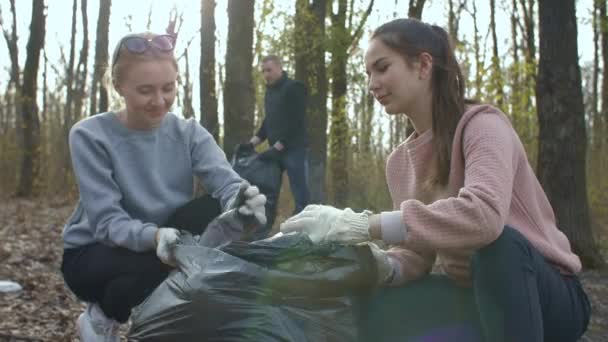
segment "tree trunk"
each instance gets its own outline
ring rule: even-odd
[[[72,9],[71,31],[70,44],[69,56],[66,74],[66,93],[65,106],[64,129],[66,137],[73,120],[72,115],[73,111],[72,102],[73,104],[74,87],[73,89],[74,80],[75,48],[77,17],[77,6],[78,0],[73,0]]]
[[[415,18],[419,20],[421,19],[422,14],[425,2],[425,0],[409,0],[408,15],[409,18]],[[408,136],[415,131],[412,123],[408,118],[405,125],[405,135]],[[451,0],[450,3],[451,6]]]
[[[513,125],[518,131],[519,127],[519,118],[522,114],[521,101],[521,84],[520,79],[521,73],[518,38],[518,28],[519,20],[517,14],[517,4],[516,0],[512,0],[512,11],[510,19],[511,23],[512,55],[513,60],[511,70],[511,80],[510,84],[511,92],[511,97],[510,101],[511,107],[511,116]]]
[[[229,21],[226,60],[224,99],[224,139],[223,144],[225,153],[230,158],[236,145],[248,141],[252,135],[253,129],[254,105],[254,92],[252,75],[253,49],[254,7],[254,1],[228,0],[228,15]]]
[[[461,14],[465,7],[467,0],[459,0],[457,4],[457,8],[454,8],[454,0],[449,0],[448,5],[448,32],[450,36],[453,40],[456,45],[460,44],[460,41],[458,37],[459,33],[459,26]],[[473,6],[475,6],[475,2],[473,0]]]
[[[62,186],[66,186],[71,165],[71,160],[69,152],[69,144],[68,139],[69,131],[74,120],[73,115],[74,84],[75,72],[74,68],[75,62],[76,35],[78,0],[73,0],[72,7],[71,31],[69,56],[66,74],[66,90],[65,107],[63,126],[62,146],[60,147],[62,164],[63,169],[61,173],[62,177],[61,181]]]
[[[600,33],[601,41],[602,61],[603,67],[601,93],[601,123],[601,132],[608,132],[608,20],[606,6],[606,0],[598,0],[599,2]],[[604,134],[599,145],[602,146],[608,146],[608,139]]]
[[[274,55],[281,56],[290,56],[289,59],[292,59],[293,53],[293,47],[283,44],[279,41],[273,42],[268,46],[267,31],[266,25],[269,20],[273,20],[272,16],[274,9],[273,0],[262,0],[260,5],[258,1],[258,6],[260,14],[255,18],[256,22],[254,34],[254,46],[253,51],[254,65],[254,69],[259,68],[262,60],[267,52],[272,50]],[[264,119],[265,113],[264,98],[266,90],[266,83],[261,72],[254,71],[253,75],[255,94],[254,127],[260,127]],[[293,27],[285,27],[282,31],[278,33],[284,40],[292,34]]]
[[[10,90],[11,84],[16,87],[20,87],[21,83],[20,76],[20,70],[18,57],[19,53],[18,48],[18,39],[17,30],[16,13],[15,0],[10,0],[11,20],[12,18],[11,28],[10,32],[3,28],[3,33],[9,52],[9,56],[11,63],[10,75],[9,84],[7,88]],[[3,21],[0,17],[0,23]]]
[[[495,102],[498,107],[504,109],[504,95],[503,86],[502,71],[500,65],[500,61],[498,53],[498,45],[496,29],[495,14],[495,0],[490,0],[490,27],[492,38],[493,45],[492,48],[492,71],[491,80],[490,84],[492,88]]]
[[[14,117],[15,118],[14,123],[16,128],[21,127],[21,116],[17,114],[18,112],[18,107],[17,98],[19,90],[21,87],[21,73],[18,56],[19,54],[18,43],[16,11],[15,0],[10,0],[11,22],[11,30],[9,31],[4,28],[2,21],[2,17],[0,17],[0,24],[2,24],[3,34],[8,48],[10,61],[11,61],[9,81],[7,85],[5,94],[6,104],[6,116],[11,122]],[[17,129],[19,138],[22,130]]]
[[[349,128],[347,110],[347,67],[349,52],[349,47],[356,43],[363,26],[372,10],[374,1],[371,0],[356,28],[352,27],[353,23],[353,8],[348,5],[347,0],[338,0],[338,13],[331,13],[332,32],[330,48],[331,56],[330,71],[332,83],[331,82],[332,101],[330,135],[330,146],[332,189],[334,204],[339,207],[345,207],[349,198],[348,190],[349,186],[348,163],[350,152],[350,141],[351,137]],[[347,11],[349,20],[347,24]]]
[[[30,34],[26,49],[27,55],[24,67],[23,82],[19,99],[22,118],[23,144],[24,149],[22,159],[19,186],[17,192],[17,196],[22,197],[28,197],[33,194],[34,182],[36,177],[39,157],[40,125],[38,116],[37,95],[37,79],[40,60],[40,53],[44,46],[46,18],[45,11],[45,2],[42,0],[32,0],[32,14],[30,28]]]
[[[475,76],[474,80],[475,90],[475,98],[480,99],[482,92],[482,83],[484,71],[484,59],[482,55],[481,50],[480,42],[481,38],[479,32],[477,17],[477,8],[475,3],[473,0],[471,14],[473,21],[474,32],[473,39],[473,46],[475,62]]]
[[[311,203],[323,203],[326,198],[325,180],[327,149],[327,88],[325,54],[325,22],[327,5],[326,0],[296,0],[296,6],[294,46],[295,44],[295,78],[304,82],[309,92],[309,99],[307,113],[308,131],[310,135],[309,179]]]
[[[83,113],[84,102],[86,97],[86,86],[88,70],[88,52],[89,48],[88,31],[87,0],[81,0],[81,14],[83,31],[82,46],[80,51],[79,60],[76,70],[76,78],[75,86],[76,90],[74,104],[74,121],[78,120],[82,117]]]
[[[100,5],[97,25],[95,47],[95,62],[92,86],[91,97],[90,116],[98,113],[107,111],[108,107],[108,91],[107,86],[103,80],[108,68],[108,39],[110,12],[112,0],[100,0]]]
[[[574,250],[581,258],[583,264],[589,267],[597,267],[604,264],[595,244],[591,229],[586,188],[586,149],[587,145],[580,69],[578,63],[577,34],[577,26],[574,0],[539,0],[539,18],[540,54],[536,96],[538,107],[539,129],[539,142],[538,171],[539,179],[555,211],[558,226],[569,238]]]
[[[218,98],[217,97],[215,75],[215,31],[216,29],[214,11],[215,11],[215,0],[201,0],[201,56],[199,72],[200,76],[200,85],[199,89],[200,95],[200,122],[213,136],[219,144]]]
[[[425,1],[426,0],[409,0],[408,15],[408,17],[413,18],[419,19],[420,21]]]
[[[186,118],[190,118],[194,116],[194,110],[192,102],[192,83],[190,79],[189,59],[188,54],[188,49],[186,48],[184,52],[185,62],[185,66],[183,86],[182,103],[182,115]]]
[[[347,0],[338,0],[338,14],[331,13],[332,33],[330,46],[331,58],[330,68],[332,101],[330,135],[330,158],[332,186],[333,204],[338,207],[344,207],[347,205],[348,193],[348,159],[350,135],[349,130],[346,105],[347,77],[346,66],[348,58],[347,53],[348,46],[350,45],[350,34],[347,29],[346,24]]]
[[[599,15],[600,9],[600,1],[605,3],[605,0],[595,0],[594,2],[592,16],[593,38],[593,60],[592,81],[591,102],[590,106],[594,124],[596,123],[595,118],[597,118],[598,111],[599,94],[598,90],[600,69],[599,68],[599,43],[601,38],[600,27],[600,23],[603,21]]]
[[[534,0],[519,0],[523,11],[524,16],[525,28],[524,33],[525,31],[526,48],[527,56],[529,60],[533,60],[536,55],[535,30],[535,26],[534,17],[535,19],[534,10]]]
[[[361,98],[361,105],[362,109],[361,111],[362,117],[360,121],[361,126],[359,130],[359,151],[363,154],[369,154],[373,149],[373,126],[374,108],[374,104],[375,98],[367,91],[367,87],[362,91]]]

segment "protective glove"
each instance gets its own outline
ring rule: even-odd
[[[369,247],[376,262],[377,270],[377,285],[384,285],[391,282],[395,275],[395,269],[389,258],[387,253],[383,250],[378,247],[375,243],[369,242],[365,242]]]
[[[178,230],[173,228],[159,228],[156,234],[156,243],[157,241],[156,253],[159,259],[164,263],[171,266],[175,267],[176,263],[173,253],[174,246],[178,243],[180,234]]]
[[[274,147],[271,147],[259,154],[259,159],[265,161],[278,161],[281,159],[282,151],[280,151]]]
[[[256,223],[260,225],[265,225],[267,221],[265,210],[266,199],[265,195],[261,194],[256,186],[251,186],[245,179],[241,184],[238,192],[229,202],[227,207],[229,211],[231,209],[236,209],[238,213],[246,219],[251,218],[255,219]]]
[[[303,211],[282,223],[280,227],[281,232],[285,234],[296,231],[301,232],[309,236],[313,243],[328,242],[332,241],[347,244],[355,244],[370,240],[369,231],[369,216],[372,212],[366,211],[359,213],[355,213],[349,208],[342,210],[330,206],[322,205],[308,205]]]

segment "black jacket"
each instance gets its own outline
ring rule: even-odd
[[[256,134],[262,141],[268,139],[270,146],[279,141],[284,145],[286,149],[298,147],[307,147],[309,142],[306,118],[307,92],[305,85],[302,82],[289,79],[284,71],[282,77],[274,83],[267,86],[265,97],[265,116],[262,125]]]

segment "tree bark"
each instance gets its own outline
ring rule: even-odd
[[[74,75],[75,55],[77,16],[78,0],[73,0],[72,7],[71,33],[70,40],[70,46],[68,63],[66,73],[66,90],[65,107],[64,128],[64,132],[66,136],[71,126],[73,119],[72,115],[73,111],[73,100],[74,90],[73,86],[74,82]]]
[[[511,105],[511,117],[513,125],[517,131],[519,129],[519,118],[522,114],[521,100],[522,94],[521,89],[521,72],[519,52],[520,48],[518,42],[518,26],[519,20],[517,10],[517,0],[512,0],[512,10],[510,19],[511,23],[512,56],[513,60],[511,68],[511,97],[510,101]]]
[[[22,118],[23,144],[24,149],[21,163],[20,180],[17,192],[17,196],[22,197],[28,197],[33,195],[34,183],[37,173],[39,155],[40,133],[40,124],[38,116],[37,93],[37,79],[40,60],[40,54],[44,45],[46,20],[45,7],[45,2],[42,0],[32,0],[32,14],[30,28],[30,34],[26,49],[27,55],[24,67],[23,80],[19,101]]]
[[[215,73],[215,31],[216,29],[214,11],[215,11],[215,0],[201,0],[201,56],[199,72],[200,76],[200,84],[199,88],[200,96],[200,123],[210,132],[217,142],[219,142],[219,133],[218,104],[216,88]]]
[[[603,66],[601,92],[601,120],[602,124],[599,124],[602,126],[601,131],[606,133],[608,130],[608,20],[606,6],[606,0],[599,0],[599,10],[601,46],[602,62]],[[608,138],[604,135],[601,140],[600,146],[608,146]]]
[[[347,205],[348,193],[348,163],[349,143],[350,139],[346,104],[347,78],[346,65],[348,57],[347,50],[350,43],[350,34],[346,26],[347,0],[338,0],[338,13],[331,13],[332,33],[330,51],[332,56],[330,66],[332,102],[330,134],[330,156],[333,202],[337,207],[344,207]]]
[[[408,17],[412,18],[421,19],[421,16],[423,11],[424,5],[426,0],[409,0],[408,15]]]
[[[91,97],[90,116],[98,113],[107,111],[108,107],[108,91],[107,86],[103,80],[108,68],[108,39],[110,12],[112,0],[100,0],[99,12],[96,32],[95,51],[95,62],[92,86]]]
[[[408,15],[409,18],[415,18],[420,20],[422,15],[425,2],[425,0],[409,0]],[[407,118],[405,125],[405,135],[408,136],[415,131],[412,122]],[[391,117],[391,121],[395,119],[395,117]],[[450,0],[450,10],[452,4]],[[391,145],[394,146],[396,145]]]
[[[476,5],[473,0],[471,14],[473,21],[474,32],[473,39],[473,45],[475,64],[475,76],[474,80],[475,90],[475,98],[479,99],[481,97],[482,89],[482,83],[484,71],[484,59],[482,55],[482,50],[480,44],[481,37],[479,33],[477,14],[478,14]]]
[[[254,104],[254,93],[252,73],[253,51],[254,5],[254,1],[228,0],[228,15],[229,21],[226,60],[224,99],[224,139],[223,144],[225,153],[230,158],[236,145],[248,141],[252,134],[253,130]]]
[[[558,226],[568,237],[575,252],[581,257],[582,263],[590,268],[605,265],[595,244],[591,229],[586,188],[586,149],[587,145],[580,68],[578,64],[577,33],[577,26],[574,0],[539,0],[539,51],[540,55],[537,79],[536,97],[538,106],[539,132],[538,177],[555,211]]]
[[[491,84],[495,101],[497,106],[504,109],[504,95],[503,86],[502,71],[500,65],[500,59],[498,53],[498,45],[496,29],[495,14],[496,10],[495,5],[495,0],[490,0],[490,27],[492,38],[492,69]]]
[[[448,5],[448,32],[450,36],[453,40],[455,44],[460,44],[460,41],[458,37],[459,33],[459,26],[461,14],[465,7],[467,0],[458,0],[457,5],[458,6],[454,6],[454,0],[449,0]],[[475,2],[473,0],[473,6],[475,6]]]
[[[310,135],[309,180],[311,203],[323,203],[326,199],[326,184],[325,180],[327,156],[327,88],[325,56],[325,21],[327,10],[326,0],[297,0],[296,5],[294,46],[295,44],[295,78],[304,82],[308,89],[309,97],[307,112],[308,131]]]
[[[18,57],[19,53],[18,42],[15,0],[10,0],[11,22],[11,30],[9,31],[5,28],[2,20],[2,16],[0,16],[0,24],[8,48],[10,61],[11,61],[10,70],[10,77],[5,91],[6,107],[6,111],[5,115],[9,120],[14,122],[16,128],[21,127],[21,116],[17,114],[18,111],[17,94],[21,86],[21,71]],[[18,135],[19,137],[21,133],[21,130],[17,129]]]
[[[10,76],[9,83],[7,89],[10,89],[11,85],[12,85],[18,88],[21,84],[20,75],[20,70],[18,56],[19,55],[18,48],[18,42],[16,13],[15,0],[10,0],[10,7],[12,23],[11,24],[11,31],[5,30],[1,17],[0,18],[0,24],[3,30],[3,34],[9,51],[9,56],[11,63]]]
[[[76,70],[75,88],[76,88],[74,104],[74,121],[78,120],[82,117],[83,113],[84,102],[86,97],[86,86],[88,70],[88,52],[89,48],[88,29],[87,0],[81,0],[81,15],[83,31],[82,46],[80,51],[78,64]]]
[[[188,52],[187,47],[184,52],[185,62],[186,66],[185,67],[183,84],[182,105],[182,115],[186,118],[190,118],[194,116],[194,110],[192,102],[192,82],[190,79],[190,70]]]
[[[600,1],[605,3],[605,0],[595,0],[594,2],[592,15],[593,37],[593,60],[591,102],[590,106],[594,123],[595,125],[595,120],[598,116],[599,108],[598,110],[599,94],[598,90],[599,88],[599,75],[600,71],[599,66],[599,43],[601,39],[601,29],[600,25],[601,21],[601,17],[599,16],[600,8]]]

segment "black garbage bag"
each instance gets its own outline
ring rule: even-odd
[[[178,267],[146,300],[133,310],[131,329],[127,338],[131,341],[355,341],[357,332],[351,294],[367,290],[373,286],[376,269],[368,246],[344,246],[336,244],[314,245],[307,236],[296,234],[278,236],[254,242],[230,241],[232,232],[222,238],[210,232],[213,222],[202,236],[184,234],[175,250]],[[225,214],[217,218],[222,222],[213,227],[231,226],[231,231],[238,231],[238,224]],[[219,248],[208,247],[219,242]]]
[[[234,170],[243,178],[259,188],[260,192],[266,196],[267,200],[265,207],[266,210],[267,224],[251,234],[254,240],[266,238],[271,229],[275,221],[282,178],[282,171],[278,162],[271,160],[260,158],[260,155],[256,152],[251,144],[239,144],[235,147],[231,163]]]

